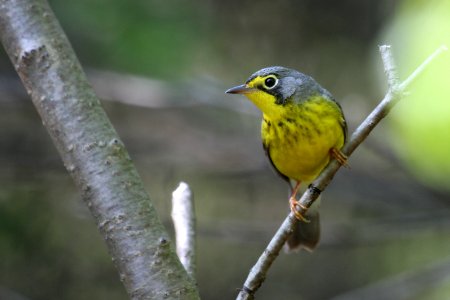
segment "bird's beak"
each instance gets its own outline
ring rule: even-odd
[[[243,85],[236,86],[229,89],[225,91],[225,93],[232,94],[246,94],[254,92],[257,89],[251,88],[250,88],[245,84],[241,84]]]

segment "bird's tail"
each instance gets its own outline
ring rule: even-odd
[[[320,196],[308,210],[304,217],[310,221],[308,223],[300,221],[296,224],[292,233],[289,237],[285,245],[285,251],[289,253],[289,252],[298,251],[302,249],[302,248],[310,252],[312,252],[315,248],[319,242],[320,238],[320,219],[318,207],[320,203]]]

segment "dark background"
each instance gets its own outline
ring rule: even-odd
[[[170,195],[181,180],[187,182],[194,191],[198,224],[198,286],[204,299],[233,299],[252,266],[287,214],[287,186],[271,170],[263,152],[259,135],[260,113],[243,97],[225,95],[223,90],[241,83],[254,71],[270,65],[285,65],[311,75],[332,93],[342,105],[352,132],[384,95],[386,85],[377,45],[391,43],[400,68],[400,77],[404,78],[438,46],[450,41],[450,6],[446,1],[288,1],[187,1],[51,0],[51,4],[115,127],[124,141],[168,230],[172,232],[170,217]],[[274,264],[256,298],[264,299],[447,299],[450,294],[450,203],[449,199],[450,151],[449,58],[448,53],[429,68],[406,97],[349,160],[351,169],[342,169],[323,195],[321,211],[323,228],[322,242],[314,253],[282,254]],[[0,299],[127,299],[126,294],[89,213],[75,188],[8,59],[2,51],[0,64]]]

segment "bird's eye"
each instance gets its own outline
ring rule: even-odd
[[[278,79],[274,76],[268,76],[264,81],[264,88],[268,89],[268,90],[273,88],[277,85],[278,81]]]

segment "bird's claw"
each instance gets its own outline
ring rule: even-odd
[[[347,161],[348,161],[348,157],[338,149],[336,148],[332,148],[330,151],[331,156],[337,160],[341,165],[347,168],[351,168],[350,167]]]
[[[293,212],[296,219],[303,222],[308,223],[310,222],[310,220],[303,216],[301,212],[296,208],[299,207],[304,211],[306,211],[308,208],[299,203],[294,197],[291,197],[289,201],[291,211]]]

